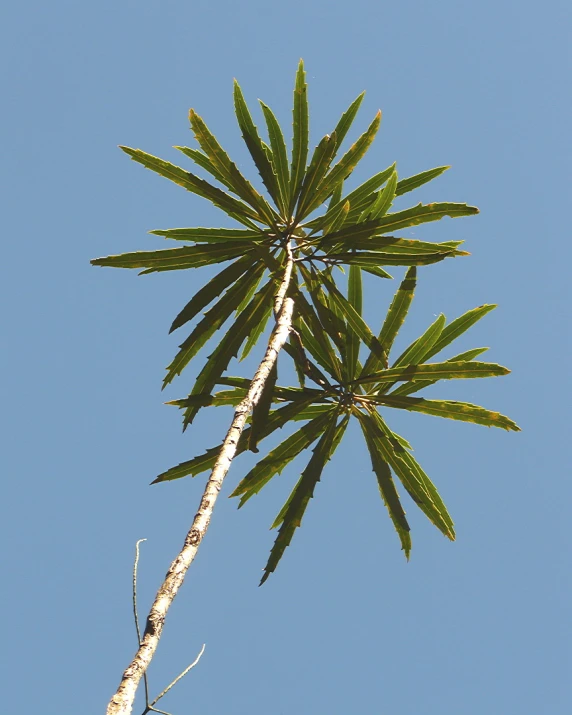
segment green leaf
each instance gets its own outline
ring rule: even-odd
[[[270,279],[256,294],[242,313],[237,316],[231,330],[228,331],[209,358],[197,378],[191,394],[198,394],[206,392],[210,392],[228,366],[232,358],[236,356],[241,345],[250,333],[254,326],[258,324],[268,305],[272,300],[276,282]],[[189,408],[185,414],[184,423],[185,427],[192,422],[200,408]]]
[[[213,228],[173,228],[175,229],[153,230],[148,233],[161,236],[167,238],[182,241],[189,241],[201,243],[224,243],[236,241],[248,242],[249,241],[262,241],[266,240],[270,237],[262,231],[245,230],[241,229]]]
[[[173,467],[159,475],[152,483],[156,483],[173,480],[187,476],[194,476],[213,468],[222,446],[221,444],[192,459]],[[299,414],[312,402],[313,398],[309,397],[287,405],[271,412],[258,437],[258,442],[282,427]],[[240,436],[237,446],[236,456],[247,450],[250,440],[251,428],[246,428]],[[194,396],[189,396],[188,400],[192,400]]]
[[[121,146],[120,148],[134,160],[147,168],[179,185],[189,191],[207,199],[237,220],[242,221],[242,217],[258,219],[258,213],[245,203],[232,197],[220,189],[191,173],[177,166],[137,149]]]
[[[315,487],[321,476],[323,469],[331,457],[344,432],[347,425],[347,418],[337,426],[337,414],[330,418],[328,427],[313,451],[312,457],[303,472],[295,488],[282,511],[275,522],[276,525],[280,519],[281,526],[276,540],[273,546],[261,580],[260,585],[265,582],[268,577],[276,568],[280,560],[291,541],[295,531],[300,525],[307,506],[313,495]]]
[[[276,474],[280,474],[289,463],[316,440],[332,420],[337,408],[333,404],[328,411],[319,415],[306,424],[289,437],[259,462],[242,480],[230,496],[234,497],[241,496],[239,507],[243,506],[245,502],[260,491]]]
[[[255,270],[249,272],[238,280],[210,310],[206,313],[204,317],[196,326],[188,337],[181,345],[178,353],[167,368],[167,374],[163,381],[163,389],[173,380],[175,376],[180,375],[182,371],[213,334],[223,325],[233,312],[236,306],[249,291],[252,284],[257,282],[264,271],[264,266],[257,266]]]
[[[426,381],[416,381],[404,384],[398,387],[389,394],[393,395],[408,395],[419,391],[431,385],[435,384],[438,380],[428,380]],[[485,347],[470,350],[455,356],[447,360],[446,362],[466,362],[472,360],[489,349]]]
[[[413,411],[450,419],[474,423],[490,427],[495,427],[515,431],[521,430],[512,420],[505,416],[468,403],[442,400],[431,400],[400,396],[384,395],[375,400],[386,406]]]
[[[424,359],[428,359],[438,353],[471,327],[483,317],[497,307],[495,304],[486,304],[468,311],[452,322],[444,328],[438,340],[433,347],[430,353],[429,352]]]
[[[389,179],[384,189],[380,191],[377,198],[372,207],[370,215],[373,220],[382,218],[389,210],[396,195],[396,190],[398,178],[396,170]]]
[[[386,236],[354,237],[350,235],[342,239],[336,244],[335,251],[348,250],[382,251],[384,253],[400,255],[405,254],[433,255],[440,252],[446,257],[450,255],[469,255],[465,252],[456,249],[463,242],[452,242],[434,243],[410,239],[405,239],[392,236]],[[330,252],[325,254],[329,256]]]
[[[306,205],[313,200],[335,154],[336,148],[336,139],[335,135],[325,135],[315,149],[309,167],[306,172],[300,191],[298,199],[298,207],[296,212],[295,221],[297,223],[310,212],[306,210]]]
[[[351,266],[348,279],[348,302],[354,309],[360,317],[362,313],[363,290],[362,285],[361,269],[357,266]],[[345,358],[347,366],[347,375],[350,380],[355,376],[359,357],[360,339],[358,334],[352,330],[348,330],[346,337],[346,353]]]
[[[276,205],[279,206],[280,192],[276,175],[271,161],[250,114],[241,89],[237,81],[234,79],[234,97],[235,111],[240,129],[244,140],[261,177],[263,182]]]
[[[363,270],[379,278],[392,279],[391,275],[379,267],[372,265],[362,266],[362,270]]]
[[[241,402],[244,398],[246,394],[246,390],[242,388],[236,388],[229,390],[219,391],[213,395],[207,394],[190,395],[186,398],[169,401],[164,404],[176,406],[180,409],[185,409],[188,407],[196,405],[205,406],[217,406],[230,405],[234,406]]]
[[[291,200],[288,213],[293,213],[302,184],[306,167],[309,139],[309,116],[307,96],[307,87],[303,61],[300,60],[296,77],[293,108],[293,133],[292,156],[290,180],[291,192]]]
[[[273,394],[278,375],[277,368],[277,363],[275,362],[264,384],[262,392],[258,401],[253,410],[251,420],[251,429],[249,443],[249,450],[256,453],[259,451],[257,445],[259,437],[268,418],[273,400]]]
[[[428,329],[403,352],[393,365],[393,367],[398,367],[406,365],[416,365],[425,361],[430,353],[433,347],[438,340],[443,330],[446,320],[444,315],[440,314],[436,320],[430,325]]]
[[[340,147],[356,116],[365,95],[365,90],[352,102],[348,108],[342,115],[333,132],[336,135],[337,147]]]
[[[370,205],[375,198],[377,189],[385,183],[392,174],[395,168],[395,163],[385,170],[375,175],[351,192],[345,198],[340,198],[337,203],[332,205],[328,208],[328,212],[339,210],[346,202],[350,202],[350,211],[348,215],[348,222],[352,224],[356,223],[359,216],[367,205]],[[306,226],[315,230],[321,229],[327,214],[307,222]]]
[[[410,528],[394,482],[389,465],[384,459],[382,451],[379,447],[375,426],[370,419],[359,410],[353,412],[358,418],[370,455],[373,470],[376,475],[379,491],[401,542],[402,548],[405,552],[406,558],[409,559],[411,548]]]
[[[381,329],[378,340],[383,347],[385,354],[385,360],[380,360],[375,353],[371,351],[364,365],[360,377],[376,371],[380,366],[387,367],[387,361],[395,339],[402,325],[409,310],[415,292],[417,277],[417,270],[415,266],[408,269],[408,270],[393,299]]]
[[[225,177],[218,171],[209,158],[202,152],[198,150],[183,146],[174,146],[174,148],[181,152],[202,168],[208,172],[221,183],[234,192],[234,189]]]
[[[272,305],[268,304],[258,323],[254,325],[248,337],[240,358],[240,361],[244,360],[255,346],[265,329],[273,310]]]
[[[217,170],[224,178],[233,191],[258,212],[259,219],[271,226],[275,225],[276,216],[264,198],[259,194],[245,177],[241,173],[235,163],[232,162],[227,154],[201,118],[192,108],[189,113],[189,118],[195,137],[203,150]]]
[[[448,257],[455,255],[455,252],[447,253],[429,253],[425,254],[417,253],[391,253],[379,251],[372,252],[360,251],[348,253],[335,253],[327,254],[327,263],[333,265],[357,265],[361,266],[365,269],[371,267],[378,267],[382,265],[406,266],[429,265],[443,260]]]
[[[451,167],[449,166],[442,166],[431,170],[425,171],[411,177],[405,178],[398,182],[396,191],[396,195],[399,196],[411,191],[421,186],[442,174],[445,171]]]
[[[400,444],[377,411],[372,409],[371,413],[378,438],[376,442],[382,454],[383,458],[391,467],[417,505],[445,536],[454,541],[455,536],[454,524],[435,486],[411,454],[405,449]]]
[[[396,230],[429,222],[436,221],[448,216],[454,218],[472,215],[479,213],[477,208],[465,204],[455,203],[433,203],[425,205],[421,204],[406,210],[391,214],[388,214],[384,217],[376,221],[380,233],[384,234]]]
[[[193,296],[177,316],[170,327],[169,334],[175,330],[194,318],[200,311],[212,302],[215,298],[223,293],[228,287],[242,276],[247,271],[252,268],[255,261],[250,254],[237,260],[219,273]]]
[[[346,179],[368,150],[379,128],[381,121],[381,111],[378,111],[377,115],[364,134],[355,142],[341,159],[331,170],[324,179],[319,186],[315,196],[310,203],[306,205],[302,218],[310,213],[326,200],[333,191],[339,182]],[[339,146],[340,139],[336,134],[336,142]]]
[[[259,100],[266,122],[268,130],[273,159],[274,168],[276,172],[281,199],[280,202],[284,218],[288,217],[289,206],[291,197],[290,186],[289,168],[285,141],[279,124],[275,116],[271,110],[266,104]]]
[[[384,360],[384,351],[382,346],[356,310],[343,296],[329,279],[324,279],[324,284],[334,303],[343,314],[348,326],[349,331],[353,331],[380,359]],[[354,379],[355,373],[354,373],[350,379]]]
[[[381,371],[373,375],[365,376],[355,381],[358,384],[366,384],[376,382],[381,383],[386,382],[420,380],[466,379],[481,378],[505,375],[511,372],[508,369],[495,363],[471,362],[461,361],[463,362],[451,362],[420,364],[412,364],[401,367],[397,367]]]
[[[165,249],[157,251],[141,251],[104,257],[91,260],[91,265],[121,268],[145,268],[142,274],[162,271],[186,269],[223,262],[245,254],[252,249],[252,245],[237,242],[230,245],[210,245],[202,244],[172,249]]]
[[[349,213],[350,207],[349,200],[344,203],[337,204],[333,210],[327,212],[324,218],[323,230],[325,234],[331,231],[336,231],[342,227]]]

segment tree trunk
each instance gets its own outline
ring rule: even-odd
[[[246,396],[235,410],[234,417],[206,486],[198,509],[181,551],[171,565],[150,609],[141,643],[131,663],[125,671],[120,684],[107,709],[107,715],[127,715],[131,713],[138,684],[151,662],[160,639],[166,615],[177,593],[207,531],[216,500],[236,452],[238,441],[243,431],[248,416],[258,401],[279,353],[287,339],[292,326],[293,300],[286,295],[290,282],[293,264],[292,250],[287,246],[288,257],[283,278],[274,301],[275,325],[264,356],[253,378]]]

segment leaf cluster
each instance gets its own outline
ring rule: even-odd
[[[289,261],[294,261],[288,294],[295,302],[293,328],[285,349],[298,374],[298,386],[279,387],[277,369],[273,370],[248,426],[239,439],[238,452],[259,450],[258,444],[278,429],[294,422],[305,423],[258,462],[234,490],[241,506],[306,449],[312,448],[312,454],[294,489],[272,525],[279,530],[262,581],[274,570],[300,523],[325,466],[340,443],[350,419],[356,419],[361,427],[381,495],[408,558],[411,547],[410,530],[395,482],[399,482],[427,517],[449,538],[454,539],[453,523],[436,489],[413,456],[409,443],[390,429],[385,419],[385,408],[402,409],[511,430],[519,429],[509,418],[467,403],[410,396],[444,379],[470,379],[507,374],[507,368],[475,360],[486,348],[467,351],[441,362],[429,361],[495,306],[481,306],[449,323],[441,316],[392,363],[392,346],[412,301],[419,267],[462,255],[461,241],[429,242],[401,237],[394,232],[447,217],[455,218],[479,213],[475,207],[459,203],[423,203],[393,211],[395,200],[441,175],[449,167],[441,166],[400,180],[395,163],[348,192],[346,182],[373,142],[381,123],[381,111],[345,152],[342,148],[365,94],[361,93],[350,105],[330,132],[310,152],[308,99],[304,67],[301,60],[295,78],[291,149],[273,111],[260,101],[267,137],[261,137],[238,82],[234,83],[234,107],[239,129],[266,191],[259,191],[243,174],[193,108],[188,117],[198,148],[174,147],[208,175],[208,179],[138,149],[120,147],[136,162],[217,206],[235,226],[219,228],[170,228],[150,232],[183,245],[174,248],[126,253],[92,260],[93,265],[141,269],[142,274],[224,264],[219,271],[190,298],[171,324],[171,332],[193,324],[168,368],[162,386],[170,384],[219,330],[216,347],[207,358],[187,398],[171,402],[182,410],[185,429],[205,406],[237,405],[245,396],[251,381],[226,374],[233,357],[246,357],[258,342],[272,314],[274,297]],[[362,272],[391,279],[386,267],[404,266],[408,269],[377,335],[362,318]],[[157,483],[212,469],[219,446],[158,476]],[[335,267],[348,267],[347,289],[341,289]]]

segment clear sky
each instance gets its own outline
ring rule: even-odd
[[[425,268],[403,341],[415,337],[442,311],[450,318],[485,302],[500,305],[466,336],[466,347],[491,345],[490,358],[513,369],[509,377],[448,385],[438,393],[508,413],[522,428],[520,435],[408,413],[392,415],[391,424],[412,442],[417,456],[439,487],[457,525],[458,541],[451,544],[412,506],[413,554],[407,564],[381,502],[361,436],[353,431],[327,469],[302,525],[278,570],[261,589],[257,584],[275,534],[267,530],[303,463],[298,462],[241,511],[225,497],[218,503],[211,528],[171,613],[151,674],[151,691],[156,693],[207,644],[201,664],[159,706],[173,713],[211,715],[555,715],[572,711],[569,680],[571,667],[569,277],[571,5],[564,0],[389,2],[133,0],[63,1],[18,0],[2,10],[3,257],[2,264],[2,455],[4,479],[2,528],[3,711],[66,715],[102,712],[136,646],[129,595],[134,542],[143,537],[139,598],[145,611],[196,510],[205,477],[150,487],[154,475],[220,441],[231,413],[206,411],[183,436],[177,412],[162,401],[185,395],[201,360],[163,394],[160,381],[181,337],[167,335],[169,323],[209,271],[139,277],[133,272],[89,267],[91,257],[164,245],[148,229],[223,224],[215,208],[130,162],[116,146],[124,143],[177,162],[174,144],[193,144],[186,113],[195,107],[246,172],[255,177],[232,114],[232,77],[238,77],[250,102],[263,97],[288,126],[295,66],[302,56],[308,72],[313,146],[362,88],[368,91],[354,131],[362,130],[380,107],[385,115],[378,138],[357,173],[362,180],[396,160],[401,177],[447,163],[453,168],[411,199],[467,202],[481,207],[480,216],[418,227],[413,235],[429,240],[465,239],[472,256]],[[385,310],[397,281],[368,283],[368,317]],[[234,464],[225,489],[227,495],[250,463],[247,457]],[[249,375],[253,360],[234,369]]]

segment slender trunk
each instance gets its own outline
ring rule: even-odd
[[[171,565],[150,609],[141,643],[131,663],[125,671],[117,691],[108,705],[107,715],[129,715],[132,711],[133,703],[139,682],[150,664],[160,639],[166,615],[196,554],[209,525],[215,503],[235,453],[248,416],[259,399],[267,379],[280,351],[288,337],[292,325],[293,300],[286,297],[292,273],[293,259],[291,251],[288,246],[288,259],[283,278],[274,302],[274,309],[276,322],[264,356],[254,376],[247,394],[235,410],[234,417],[204,491],[200,504],[181,551]]]

